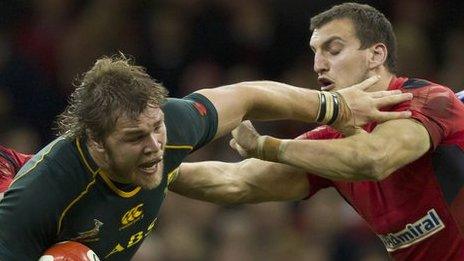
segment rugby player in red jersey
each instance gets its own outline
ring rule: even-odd
[[[282,140],[258,134],[248,121],[232,132],[234,137],[230,144],[243,156],[257,158],[235,163],[209,162],[185,164],[181,165],[176,184],[181,184],[180,180],[198,179],[196,174],[201,173],[202,180],[197,180],[199,193],[190,193],[190,197],[217,202],[239,203],[278,200],[295,200],[310,197],[323,188],[334,187],[346,200],[368,223],[370,227],[380,238],[391,257],[396,260],[464,260],[464,106],[449,88],[424,80],[396,76],[396,44],[392,26],[382,13],[371,6],[345,2],[313,17],[311,21],[312,35],[310,45],[315,54],[314,67],[323,91],[337,91],[373,75],[380,75],[380,80],[372,87],[371,91],[396,90],[413,94],[413,99],[396,106],[384,108],[389,111],[412,110],[412,118],[384,122],[371,122],[360,128],[344,130],[344,134],[324,125],[293,140]],[[318,118],[323,124],[330,120],[334,111],[320,111]],[[333,102],[329,93],[326,97],[321,96],[322,102]]]
[[[15,175],[18,171],[32,156],[32,155],[23,154],[18,152],[14,150],[0,145],[0,200],[3,196],[4,191],[5,192],[12,181]]]

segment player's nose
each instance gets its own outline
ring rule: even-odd
[[[327,59],[321,54],[318,52],[316,52],[314,56],[314,66],[313,68],[316,73],[320,74],[324,72],[328,71],[329,67]]]
[[[155,133],[151,133],[149,137],[146,145],[144,149],[144,153],[148,154],[151,153],[155,153],[160,151],[162,147],[162,143],[159,136],[161,136]]]

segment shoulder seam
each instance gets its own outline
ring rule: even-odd
[[[39,163],[43,162],[44,158],[49,154],[58,142],[64,139],[63,137],[55,142],[55,144],[51,145],[48,151],[47,151],[42,154],[40,159],[36,161],[32,167],[28,170],[20,175],[17,175],[12,182],[12,184],[16,181],[23,177],[34,169],[39,165]]]
[[[96,182],[96,173],[94,173],[93,176],[92,181],[88,183],[84,191],[83,191],[74,199],[68,204],[62,212],[58,221],[57,227],[57,231],[56,235],[60,235],[59,234],[61,230],[62,222],[64,218],[67,213],[72,207],[76,203],[86,194],[89,192],[91,186],[93,186]]]

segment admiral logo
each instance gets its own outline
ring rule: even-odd
[[[445,228],[445,226],[443,222],[440,218],[435,210],[431,208],[425,216],[413,223],[406,225],[404,229],[398,232],[394,233],[390,233],[386,235],[378,235],[386,247],[387,251],[392,252],[396,250],[408,247],[425,239]]]
[[[134,207],[128,211],[122,216],[121,220],[121,224],[124,225],[119,229],[121,230],[131,225],[139,220],[143,217],[143,213],[142,206],[144,205],[143,203]]]

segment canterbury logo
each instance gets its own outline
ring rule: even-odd
[[[143,212],[142,208],[143,204],[144,203],[142,203],[131,209],[124,214],[121,220],[121,224],[124,226],[128,225],[139,219],[142,216]]]

